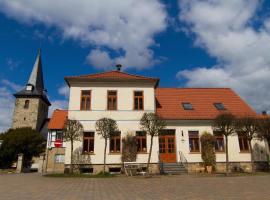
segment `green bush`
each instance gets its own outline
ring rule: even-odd
[[[206,167],[207,166],[215,166],[216,160],[215,149],[215,137],[211,134],[207,132],[205,132],[200,138],[201,143],[201,147],[202,151],[201,153],[202,159]]]
[[[23,161],[24,167],[28,167],[31,165],[31,161],[33,156],[39,156],[39,154],[45,151],[46,142],[40,133],[30,128],[20,128],[16,129],[11,129],[9,130],[5,133],[1,134],[1,140],[3,140],[3,142],[0,148],[0,168],[9,168],[11,167],[13,162],[17,161],[17,157],[20,153],[24,154],[24,159]]]

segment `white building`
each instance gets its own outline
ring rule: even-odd
[[[84,131],[84,139],[80,142],[75,142],[74,149],[83,148],[83,154],[89,157],[88,163],[83,164],[84,171],[92,171],[95,173],[101,171],[103,163],[104,144],[104,139],[95,132],[95,124],[98,119],[105,117],[114,119],[117,123],[120,132],[119,136],[114,137],[110,139],[107,150],[107,164],[108,170],[113,171],[120,169],[122,165],[121,158],[121,140],[128,132],[137,136],[138,146],[137,163],[146,164],[150,146],[150,137],[141,132],[139,122],[142,116],[146,112],[155,112],[167,122],[167,127],[163,134],[154,138],[153,150],[151,160],[151,172],[159,172],[160,167],[159,163],[176,163],[188,161],[188,171],[195,171],[202,161],[200,151],[200,146],[199,137],[205,131],[213,133],[211,125],[213,120],[219,114],[223,112],[229,112],[238,117],[247,115],[252,116],[256,116],[255,111],[242,100],[235,92],[228,88],[159,88],[159,79],[133,75],[118,70],[101,73],[79,76],[64,77],[70,89],[69,107],[67,111],[57,111],[53,116],[49,125],[48,147],[52,154],[47,156],[54,156],[56,152],[53,142],[55,137],[62,137],[60,136],[55,136],[56,132],[61,133],[65,119],[76,119],[83,125]],[[250,166],[251,156],[246,139],[234,135],[229,138],[228,146],[229,152],[229,160],[231,163],[231,169],[248,171],[251,170]],[[254,156],[258,166],[262,166],[267,163],[267,156],[268,150],[265,141],[253,140],[254,151]],[[64,167],[68,168],[70,163],[70,143],[64,143],[60,155],[58,154],[51,160],[55,161],[62,166],[61,171]],[[224,138],[218,137],[216,144],[217,170],[223,172],[225,164]]]

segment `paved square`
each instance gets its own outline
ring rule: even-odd
[[[0,200],[28,199],[65,200],[98,200],[107,199],[118,200],[127,199],[131,200],[150,199],[211,199],[261,199],[270,199],[270,175],[260,176],[230,177],[205,177],[183,176],[168,176],[148,178],[138,177],[95,178],[53,178],[43,177],[38,174],[9,174],[5,175],[0,175]]]

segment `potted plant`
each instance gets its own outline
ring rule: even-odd
[[[216,162],[216,157],[214,148],[215,146],[215,137],[211,134],[207,132],[204,132],[200,138],[201,143],[201,147],[202,151],[201,153],[202,159],[206,168],[206,169],[208,173],[212,173],[214,167]]]

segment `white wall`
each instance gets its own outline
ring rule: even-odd
[[[166,127],[168,129],[176,129],[176,143],[177,161],[179,161],[179,151],[182,151],[188,162],[202,162],[201,155],[200,153],[191,153],[189,150],[189,146],[188,131],[199,131],[200,136],[204,131],[207,131],[213,133],[211,126],[198,121],[190,123],[189,121],[184,122],[176,122],[176,124],[172,125],[171,124]],[[248,162],[251,160],[250,153],[241,153],[239,147],[238,136],[229,136],[229,161],[234,162]],[[91,155],[91,160],[92,164],[103,164],[104,140],[100,135],[95,134],[95,138],[94,155]],[[135,131],[140,131],[139,121],[117,121],[118,126],[121,131],[121,137],[123,137],[128,133],[133,133],[135,136]],[[259,155],[255,156],[255,161],[266,161],[266,145],[264,141],[256,140],[252,141],[253,146],[256,144],[260,146],[263,151],[262,154],[260,151]],[[108,141],[107,154],[107,164],[121,164],[121,154],[109,154],[109,143]],[[158,152],[159,148],[158,141],[158,137],[154,137],[153,148],[151,162],[156,163],[158,162]],[[82,122],[83,125],[86,131],[95,131],[95,127],[94,122]],[[148,154],[138,154],[137,159],[137,163],[147,163]],[[70,163],[70,145],[65,143],[66,149],[66,159],[65,163],[68,164]],[[225,162],[225,153],[216,153],[217,162]],[[147,151],[149,154],[150,144],[150,136],[147,136]],[[82,146],[82,142],[75,142],[74,149]],[[183,130],[183,136],[181,135]]]

